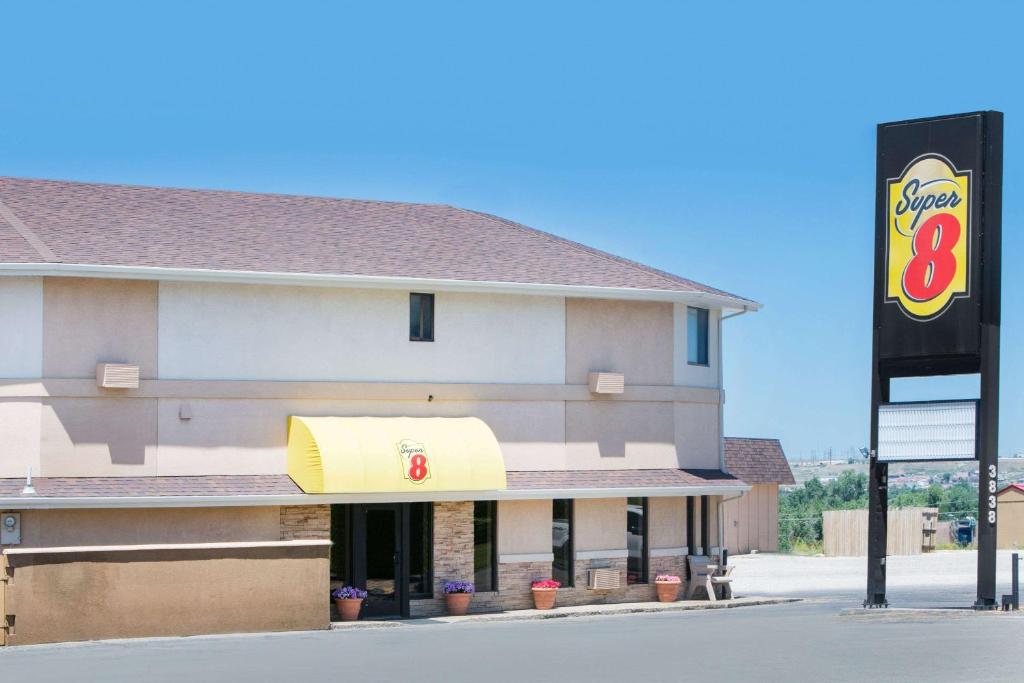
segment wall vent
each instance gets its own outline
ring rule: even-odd
[[[597,394],[622,394],[624,391],[624,374],[620,373],[604,372],[590,372],[588,376],[589,387],[591,392]]]
[[[96,365],[96,380],[99,387],[111,389],[137,389],[139,385],[139,366],[130,364],[102,363]]]
[[[620,571],[613,569],[601,568],[588,570],[588,577],[587,588],[591,590],[608,590],[620,588]]]

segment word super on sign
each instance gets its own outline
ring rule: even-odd
[[[939,317],[956,298],[969,296],[969,272],[971,241],[970,211],[972,175],[970,170],[958,170],[948,159],[938,154],[924,154],[910,162],[899,177],[888,179],[885,282],[887,302],[897,302],[904,313],[911,318],[924,321]]]

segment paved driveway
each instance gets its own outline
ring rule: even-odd
[[[586,681],[644,682],[693,680],[738,681],[1019,681],[1019,648],[1024,639],[1024,617],[951,611],[941,615],[875,611],[846,616],[829,604],[816,602],[723,610],[578,618],[537,621],[417,625],[346,631],[14,648],[0,653],[3,680],[45,683],[51,681],[335,681]]]
[[[729,562],[734,565],[734,584],[737,594],[773,596],[798,596],[822,599],[849,606],[862,604],[866,591],[866,557],[806,557],[772,554],[734,556]],[[891,557],[887,559],[887,595],[891,605],[899,607],[963,607],[972,605],[976,598],[976,569],[977,557],[975,551],[939,551],[923,555]],[[997,562],[997,596],[1010,591],[1010,551],[999,551]]]
[[[810,593],[813,600],[785,605],[704,611],[571,618],[539,621],[439,623],[424,619],[384,628],[339,631],[143,640],[0,649],[0,680],[66,683],[70,681],[374,681],[589,681],[675,681],[699,679],[721,681],[1020,681],[1019,654],[1024,638],[1024,618],[1018,614],[984,613],[954,609],[919,611],[849,609],[863,598],[863,560],[763,555],[736,558],[737,591],[775,594]],[[973,600],[973,553],[943,553],[921,558],[893,558],[891,569],[893,601],[964,606]],[[929,584],[921,588],[909,575]]]

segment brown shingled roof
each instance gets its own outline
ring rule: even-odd
[[[201,476],[79,477],[37,477],[33,479],[33,485],[38,495],[44,497],[158,497],[167,496],[298,495],[304,492],[286,475],[205,475]],[[23,478],[15,479],[0,479],[0,497],[19,495],[26,482]]]
[[[285,474],[274,475],[141,476],[133,477],[36,477],[32,482],[40,497],[93,497],[104,498],[123,497],[289,495],[300,495],[304,492]],[[684,487],[689,486],[728,486],[740,483],[735,477],[717,470],[648,469],[644,470],[526,471],[507,472],[508,490],[631,488]],[[18,497],[26,481],[22,478],[0,479],[0,497]]]
[[[578,470],[556,471],[507,471],[508,490],[547,489],[630,488],[686,487],[690,486],[729,486],[741,483],[736,477],[718,470],[640,469],[628,470]]]
[[[774,483],[786,485],[795,484],[795,480],[779,440],[774,439],[725,437],[725,458],[727,471],[748,484],[757,484]]]
[[[221,191],[158,188],[0,177],[0,263],[43,263],[170,268],[246,272],[393,277],[636,289],[710,294],[749,301],[741,297],[494,216],[450,206]]]

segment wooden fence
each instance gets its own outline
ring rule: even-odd
[[[935,546],[938,508],[903,508],[889,510],[887,530],[887,555],[914,555],[933,550]],[[823,551],[826,556],[867,556],[868,510],[845,510],[840,511],[826,511],[822,512]]]

